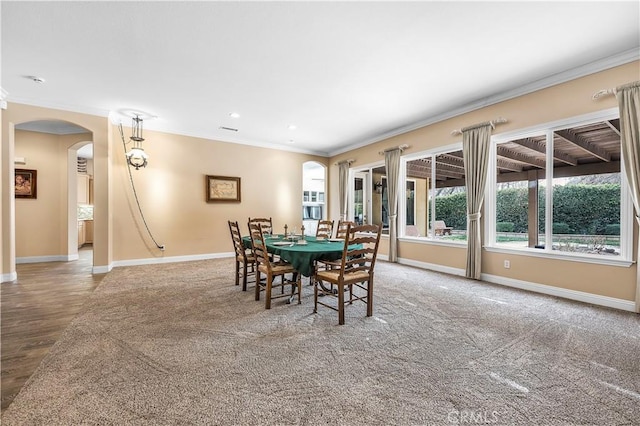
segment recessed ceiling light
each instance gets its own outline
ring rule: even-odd
[[[232,112],[228,115],[232,118],[239,118],[240,116],[240,114],[236,112]]]
[[[288,127],[289,130],[294,130],[298,127],[296,125],[290,124]]]

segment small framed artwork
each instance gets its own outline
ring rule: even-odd
[[[241,181],[239,177],[232,177],[207,175],[206,178],[207,202],[241,202]]]
[[[37,199],[37,170],[21,169],[15,169],[15,188],[14,192],[15,194],[15,198],[26,198]]]

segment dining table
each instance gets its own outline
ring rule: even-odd
[[[270,234],[265,237],[265,243],[268,252],[276,255],[288,262],[303,276],[310,277],[314,275],[316,261],[320,260],[329,261],[340,259],[343,253],[344,245],[344,239],[328,239],[318,238],[311,236],[285,236],[281,234]],[[252,245],[250,236],[243,236],[243,243],[246,248],[251,248]]]

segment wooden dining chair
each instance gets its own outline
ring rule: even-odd
[[[264,233],[273,234],[273,225],[271,216],[270,218],[258,217],[254,218],[248,217],[248,227],[250,228],[252,224],[257,224],[261,226]],[[270,253],[270,257],[272,261],[277,261],[278,257]]]
[[[352,226],[350,223],[347,227],[343,252],[339,269],[318,270],[314,277],[314,313],[317,313],[318,305],[322,305],[338,312],[338,323],[342,326],[345,322],[345,305],[359,300],[367,304],[366,316],[372,316],[373,310],[373,298],[374,270],[380,239],[381,225],[368,225]],[[322,285],[323,281],[336,286],[337,291]],[[345,299],[345,287],[348,292],[349,299]],[[320,302],[319,298],[320,295],[324,296]]]
[[[273,226],[272,219],[271,217],[267,218],[260,217],[254,218],[249,217],[248,220],[248,224],[250,225],[253,223],[258,224],[263,227],[263,232],[270,234],[274,233],[273,232]]]
[[[257,262],[255,297],[256,302],[260,300],[260,293],[264,288],[265,294],[265,309],[271,309],[271,300],[287,296],[292,303],[296,290],[298,295],[298,304],[301,304],[301,274],[289,263],[282,260],[276,262],[272,261],[268,252],[264,239],[265,228],[256,223],[250,223],[249,227],[252,244],[252,249]],[[285,294],[283,290],[282,294],[275,295],[272,290],[279,287],[283,289],[286,285],[291,285],[291,294]],[[278,284],[274,283],[274,279],[280,276],[280,281]],[[261,274],[265,274],[265,280],[261,280]],[[291,274],[290,278],[286,278],[286,274]]]
[[[235,285],[239,285],[240,278],[242,277],[242,292],[247,290],[247,280],[249,269],[255,280],[256,272],[256,260],[251,250],[245,248],[243,244],[239,226],[237,221],[228,221],[230,231],[235,253]]]
[[[349,225],[354,226],[354,222],[350,221],[343,220],[339,220],[338,224],[336,228],[336,239],[346,239],[346,232]],[[316,263],[315,268],[316,272],[323,269],[335,269],[340,267],[340,260],[331,261],[325,260],[320,260]],[[331,284],[331,290],[333,287]]]
[[[353,226],[355,225],[353,221],[341,220],[339,220],[336,230],[336,234],[335,238],[340,239],[344,239],[346,236],[347,227],[350,225]]]
[[[323,238],[328,239],[332,238],[334,221],[332,220],[319,220],[316,231],[316,238]]]

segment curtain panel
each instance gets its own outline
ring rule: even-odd
[[[622,157],[628,182],[631,192],[637,222],[640,226],[640,106],[640,80],[632,83],[620,86],[616,88],[616,96],[619,106],[621,134],[621,145]],[[636,281],[635,312],[640,314],[640,267],[638,260],[640,260],[640,235],[637,242],[636,261],[637,274]]]
[[[339,198],[340,220],[346,220],[347,216],[347,209],[348,185],[349,161],[343,161],[338,164],[339,168]]]
[[[487,178],[491,130],[491,122],[481,124],[462,129],[463,139],[463,155],[466,185],[467,201],[467,252],[466,277],[474,279],[480,279],[481,273],[481,258],[482,240],[480,223],[481,213]]]
[[[387,191],[388,195],[387,199],[389,216],[389,249],[388,262],[397,262],[397,222],[398,200],[398,187],[400,164],[401,148],[396,148],[385,151],[385,162],[387,178]]]

